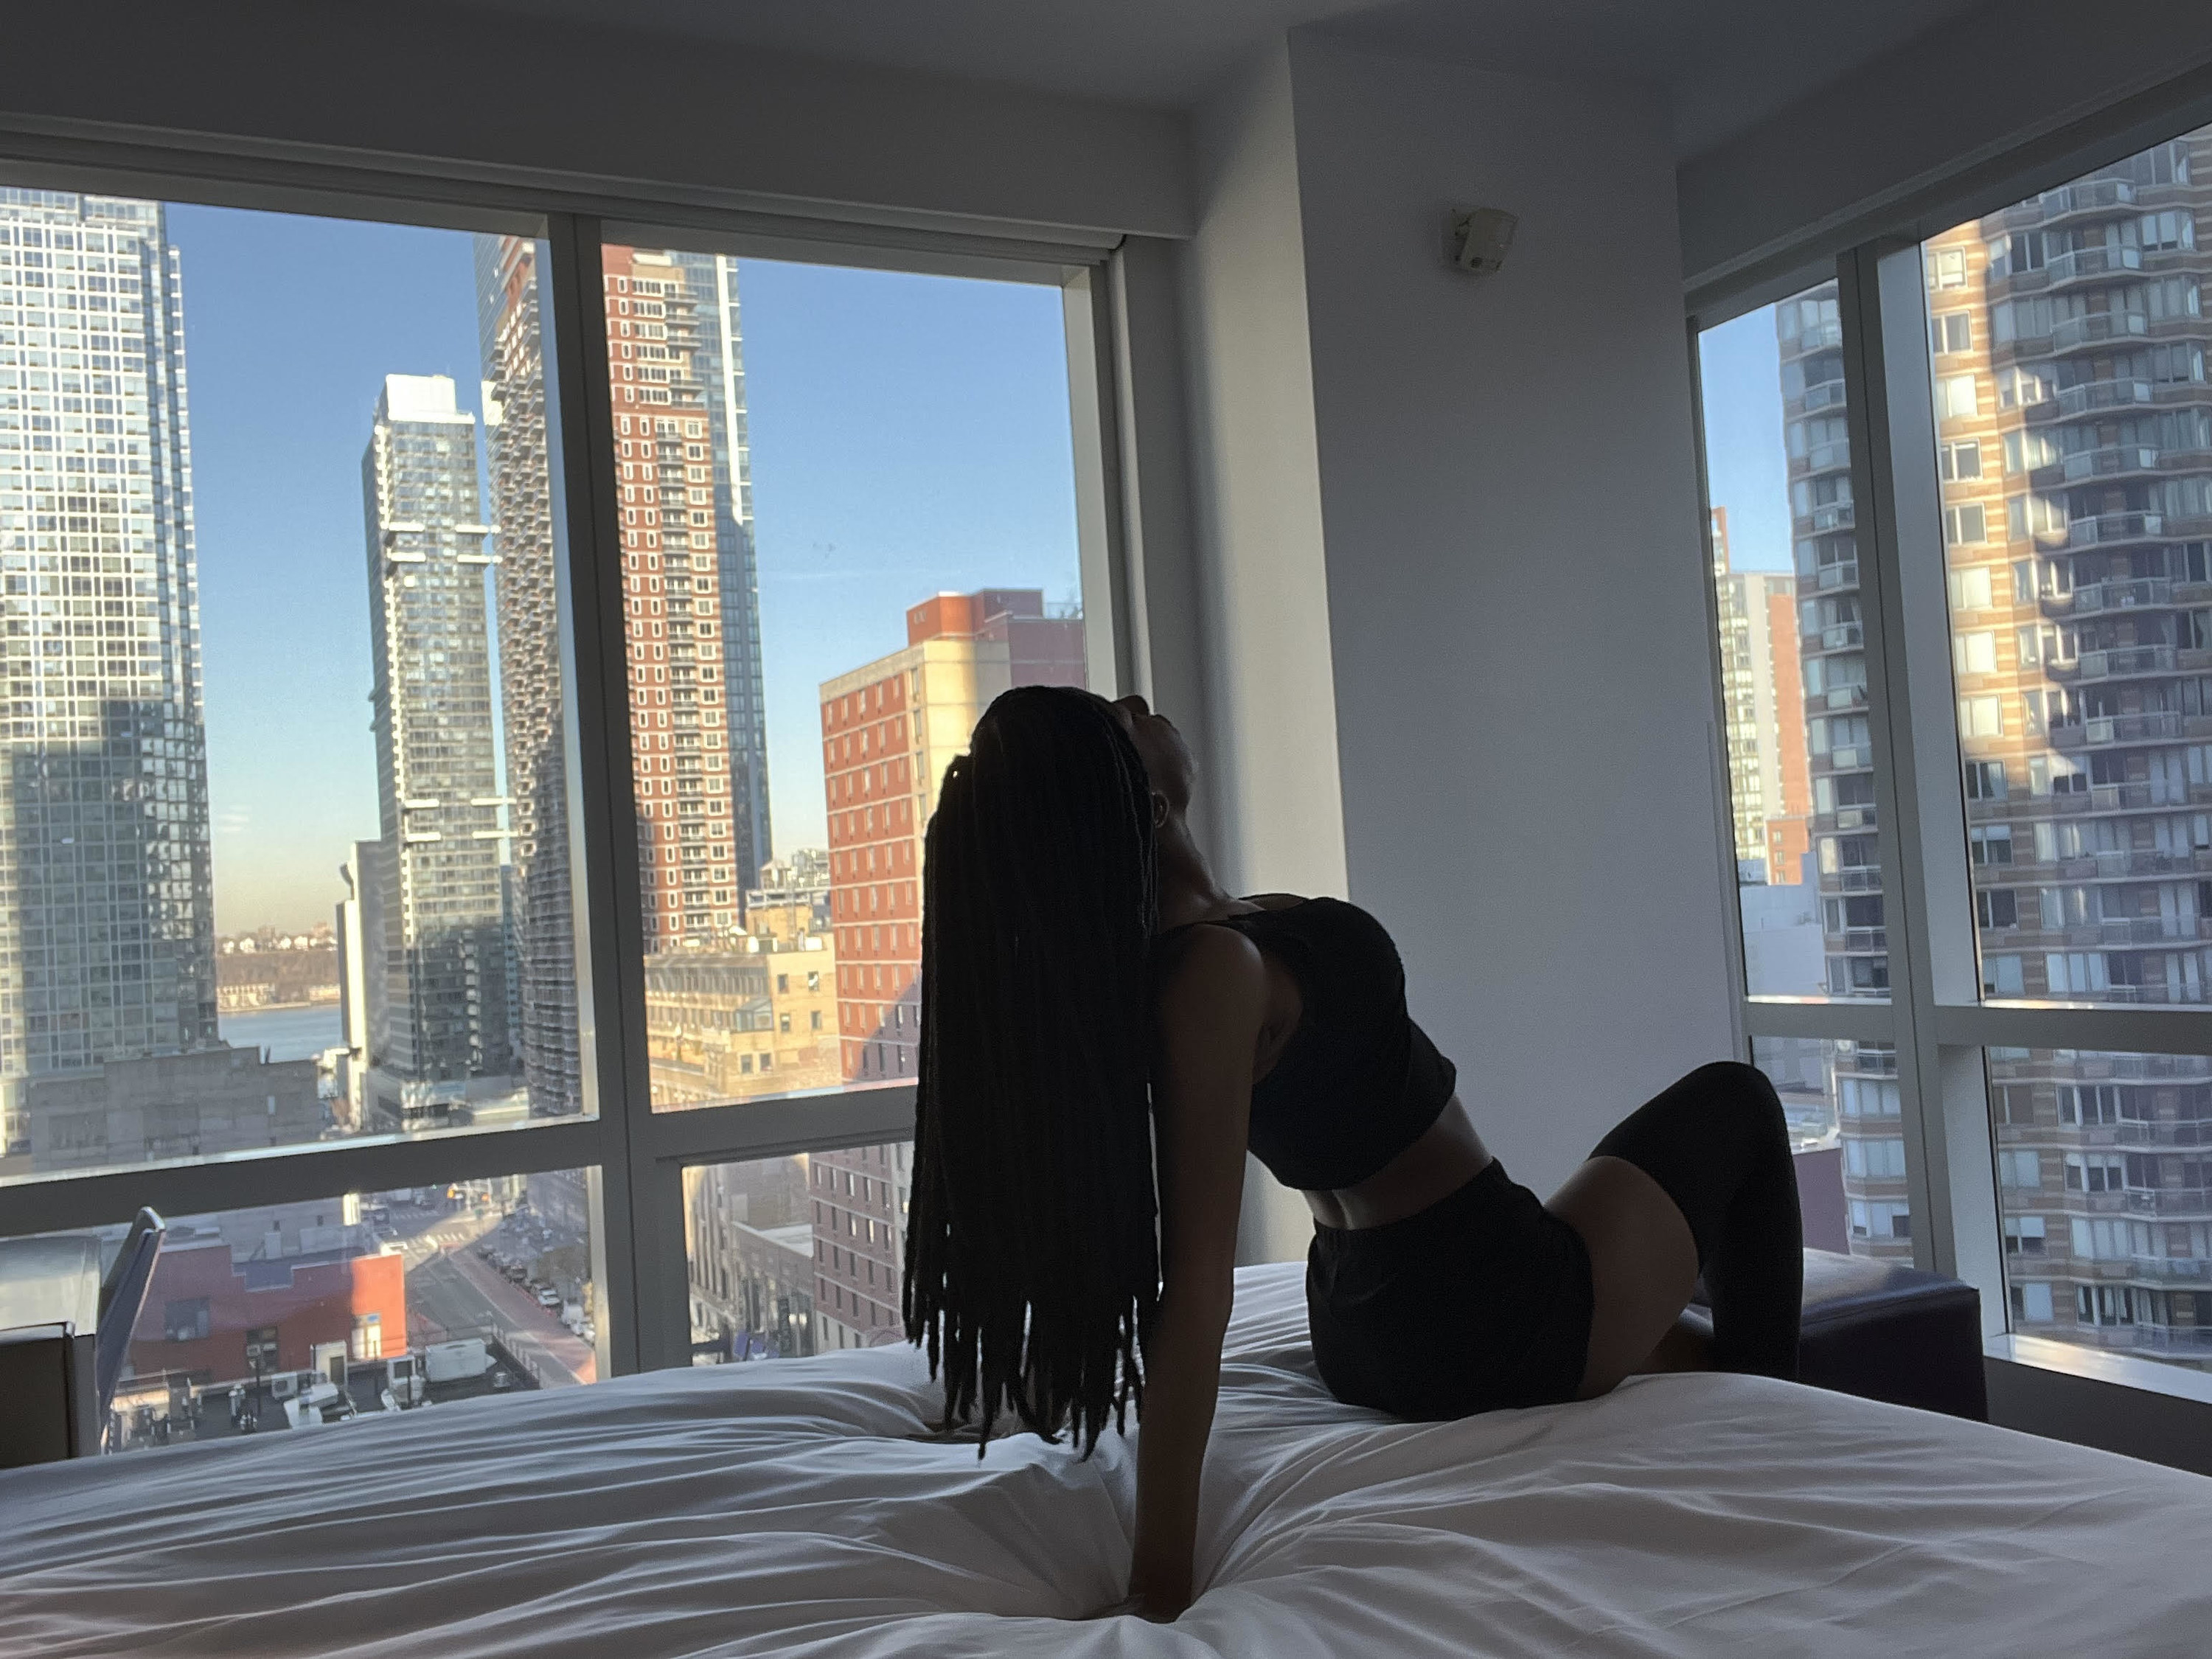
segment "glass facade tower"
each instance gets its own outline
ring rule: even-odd
[[[486,571],[493,560],[478,503],[476,417],[459,409],[450,378],[387,375],[362,465],[374,676],[371,696],[380,796],[381,941],[369,941],[370,1085],[375,1115],[392,1127],[431,1127],[459,1118],[473,1101],[504,1094],[516,1069],[509,1025],[501,848],[506,834],[495,751]]]
[[[157,204],[85,195],[0,189],[0,659],[5,783],[0,801],[0,1152],[23,1146],[25,1079],[215,1044],[216,1027],[210,831],[179,264]]]

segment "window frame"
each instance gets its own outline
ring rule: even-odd
[[[1889,998],[1799,999],[1749,994],[1745,980],[1740,899],[1732,859],[1721,872],[1740,1054],[1750,1060],[1754,1039],[1799,1037],[1893,1043],[1897,1056],[1914,1265],[1963,1279],[1980,1292],[1986,1353],[2027,1366],[2088,1375],[2152,1392],[2212,1401],[2201,1371],[2015,1334],[2006,1274],[1996,1140],[1998,1104],[1984,1058],[1989,1049],[2039,1048],[2212,1055],[2212,1012],[2093,1004],[1984,1000],[1977,946],[1948,586],[1936,410],[1945,391],[1929,319],[1958,292],[1923,263],[1926,238],[2212,123],[2212,94],[2180,81],[1993,161],[1963,162],[1954,177],[1845,235],[1824,228],[1739,275],[1692,291],[1686,306],[1692,378],[1698,384],[1699,337],[1706,329],[1832,279],[1837,285],[1856,531],[1877,816],[1891,969]],[[1723,842],[1732,846],[1729,777],[1716,745],[1714,785]],[[1701,385],[1696,387],[1700,506],[1710,523]],[[1702,585],[1717,641],[1709,553]],[[1715,675],[1714,730],[1727,731]]]
[[[804,1091],[659,1114],[651,1106],[619,525],[619,483],[600,272],[602,244],[626,240],[763,258],[1021,282],[1060,289],[1066,331],[1079,565],[1091,683],[1106,695],[1152,688],[1141,568],[1146,520],[1176,511],[1170,494],[1136,500],[1137,465],[1180,441],[1158,398],[1138,399],[1170,370],[1175,330],[1165,249],[1144,238],[896,216],[874,222],[846,209],[763,211],[739,200],[612,197],[588,183],[568,188],[526,169],[390,171],[327,160],[13,133],[0,137],[0,181],[13,185],[538,238],[544,255],[539,303],[549,366],[547,438],[564,629],[560,641],[575,775],[577,973],[586,1115],[423,1137],[376,1135],[179,1162],[23,1178],[0,1187],[0,1237],[114,1224],[146,1205],[172,1217],[553,1170],[589,1170],[592,1273],[602,1296],[597,1352],[600,1376],[692,1363],[682,1173],[688,1168],[911,1139],[913,1082]]]

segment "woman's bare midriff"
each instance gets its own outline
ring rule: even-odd
[[[1334,1229],[1356,1230],[1381,1226],[1416,1214],[1457,1190],[1492,1162],[1461,1100],[1455,1095],[1430,1128],[1373,1176],[1350,1188],[1304,1192],[1304,1195],[1317,1222]]]

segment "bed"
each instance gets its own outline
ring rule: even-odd
[[[595,1387],[447,1406],[332,1427],[16,1471],[0,1478],[0,1654],[344,1656],[348,1659],[700,1659],[705,1656],[1257,1656],[1893,1654],[2200,1655],[2212,1650],[2212,1481],[2098,1452],[1763,1379],[1699,1375],[1636,1379],[1599,1402],[1405,1425],[1331,1401],[1311,1373],[1296,1267],[1242,1273],[1201,1517],[1201,1596],[1177,1625],[1079,1618],[1121,1593],[1133,1489],[1133,1449],[1109,1437],[1088,1462],[1027,1437],[975,1448],[928,1437],[935,1391],[908,1349],[640,1376]]]

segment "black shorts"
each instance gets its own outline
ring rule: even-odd
[[[1308,1255],[1307,1296],[1313,1348],[1321,1377],[1339,1400],[1413,1419],[1448,1419],[1495,1408],[1558,1403],[1574,1398],[1585,1367],[1595,1297],[1589,1256],[1581,1237],[1494,1161],[1462,1188],[1416,1215],[1382,1226],[1350,1231],[1318,1225]]]

